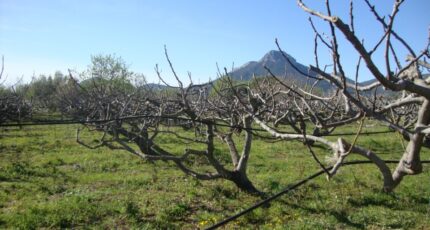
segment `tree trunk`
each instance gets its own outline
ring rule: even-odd
[[[231,172],[230,172],[227,179],[235,183],[237,187],[244,191],[253,195],[257,195],[262,196],[263,194],[262,192],[258,190],[248,178],[246,174],[239,171],[233,171]]]
[[[421,133],[415,133],[409,142],[403,155],[400,162],[396,168],[393,173],[393,186],[388,190],[390,191],[394,190],[394,189],[402,180],[404,176],[418,174],[422,172],[422,166],[420,160],[420,153],[423,142],[425,135]],[[418,117],[416,127],[423,126],[427,126],[430,121],[430,101],[426,99],[423,104],[422,104],[418,113]]]

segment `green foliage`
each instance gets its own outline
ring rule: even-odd
[[[0,97],[2,97],[11,93],[11,89],[6,87],[2,85],[0,85]]]
[[[131,93],[135,90],[132,82],[137,75],[130,71],[124,60],[120,57],[116,57],[115,55],[97,55],[91,57],[91,64],[86,71],[81,74],[81,76],[84,80],[80,83],[84,88],[89,89],[97,88],[97,90],[101,90],[108,91],[109,93],[116,92],[127,93]]]
[[[31,101],[34,108],[36,109],[47,110],[53,112],[57,111],[59,101],[57,92],[60,91],[61,87],[67,83],[67,78],[61,72],[57,71],[53,76],[55,77],[42,75],[37,78],[34,78],[29,84],[23,85],[18,86],[17,91],[22,93],[27,101]]]
[[[127,152],[104,148],[93,150],[82,147],[75,142],[73,130],[78,126],[39,126],[0,130],[0,229],[20,228],[24,229],[57,228],[184,229],[205,228],[257,202],[260,198],[243,193],[231,182],[218,180],[212,181],[199,181],[186,176],[171,164],[165,162],[147,163]],[[382,179],[375,165],[356,165],[342,168],[332,180],[328,181],[322,176],[271,203],[270,207],[261,208],[227,225],[227,229],[430,229],[430,186],[427,182],[430,175],[430,166],[425,164],[423,174],[405,178],[394,194],[381,193]],[[267,143],[256,137],[253,145],[248,174],[257,187],[268,193],[275,193],[320,169],[301,142],[285,142]],[[399,159],[402,151],[401,143],[396,135],[381,134],[360,137],[357,144],[374,149],[385,159]],[[173,138],[167,135],[159,140],[173,152],[181,153],[185,147],[195,147],[179,142],[172,142]],[[317,155],[322,160],[331,154],[329,150],[322,148],[315,148]],[[382,131],[384,127],[373,124],[362,131]],[[336,131],[342,133],[357,129],[351,125]],[[222,158],[226,149],[217,143],[217,152]],[[424,149],[421,159],[430,160],[430,151]],[[362,158],[354,156],[349,160]],[[348,141],[355,137],[347,136]]]

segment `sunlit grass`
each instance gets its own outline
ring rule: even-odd
[[[1,129],[0,136],[0,228],[113,228],[183,228],[187,229],[204,228],[257,202],[259,198],[247,194],[239,190],[230,182],[221,180],[209,181],[198,181],[185,175],[171,164],[164,162],[148,163],[126,152],[104,148],[94,150],[88,149],[75,143],[75,125],[63,126],[59,125]],[[269,207],[261,208],[229,224],[226,228],[230,228],[295,229],[365,229],[397,228],[410,229],[430,228],[430,199],[429,166],[425,166],[423,174],[406,177],[393,194],[381,193],[382,179],[375,166],[369,165],[344,167],[330,182],[322,176],[275,201]],[[256,138],[254,142],[248,172],[250,178],[258,188],[270,194],[280,191],[286,186],[319,170],[306,148],[300,142],[283,142],[267,143]],[[402,153],[401,141],[393,133],[359,137],[358,144],[375,150],[383,159],[399,159]],[[180,142],[171,136],[159,138],[169,150],[180,154],[186,147],[204,148]],[[324,148],[314,148],[321,160],[330,155],[330,151]],[[218,145],[217,156],[226,162],[226,148]],[[370,122],[364,131],[387,130]],[[339,133],[356,131],[356,124],[335,131]],[[429,151],[424,150],[422,156],[425,161],[430,159]],[[344,136],[349,141],[355,136]]]

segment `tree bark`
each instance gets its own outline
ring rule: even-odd
[[[423,140],[425,136],[423,133],[417,132],[413,134],[413,135],[407,146],[403,155],[398,165],[394,171],[392,176],[393,178],[393,185],[389,191],[392,191],[402,180],[404,176],[409,175],[413,175],[418,174],[422,172],[422,165],[420,159],[420,151],[423,144]],[[428,99],[425,99],[424,103],[422,104],[418,113],[418,119],[416,124],[416,128],[424,125],[428,125],[430,118],[430,103]]]
[[[257,195],[262,196],[263,194],[262,192],[258,190],[248,178],[246,174],[246,172],[240,171],[234,171],[230,172],[227,179],[235,183],[237,187],[244,191],[253,195]]]

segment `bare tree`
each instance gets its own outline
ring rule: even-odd
[[[309,73],[301,73],[314,82],[327,81],[333,86],[333,93],[329,95],[319,95],[313,92],[313,87],[303,88],[287,84],[268,70],[269,74],[278,82],[278,88],[269,91],[251,89],[249,95],[252,109],[247,109],[248,113],[258,125],[275,137],[286,140],[300,140],[309,145],[315,142],[325,145],[333,150],[336,162],[333,169],[327,172],[329,178],[335,174],[347,156],[354,153],[366,157],[377,165],[384,179],[383,191],[392,191],[406,175],[419,174],[422,170],[420,159],[421,147],[429,147],[430,97],[429,76],[423,73],[428,72],[429,66],[425,59],[429,57],[429,43],[425,44],[423,51],[417,52],[395,31],[393,25],[400,7],[404,1],[394,1],[393,10],[387,20],[378,13],[373,5],[367,0],[365,2],[375,17],[377,23],[381,24],[382,33],[377,43],[372,47],[366,47],[355,32],[354,23],[353,2],[350,3],[350,23],[346,24],[340,17],[332,15],[329,0],[325,2],[326,13],[321,13],[306,6],[303,1],[298,0],[298,4],[304,11],[328,24],[329,32],[324,34],[318,30],[310,18],[311,25],[315,33],[315,54],[316,66],[310,66]],[[356,145],[356,137],[353,143],[349,143],[341,137],[335,142],[329,140],[323,136],[330,133],[337,127],[359,121],[363,123],[365,118],[372,118],[379,121],[400,134],[408,143],[396,169],[392,171],[376,153],[371,150]],[[339,49],[340,39],[344,39],[348,43],[356,50],[358,57],[355,76],[346,76]],[[319,65],[318,45],[322,45],[330,51],[332,63],[332,73],[328,72]],[[365,85],[358,85],[357,80],[362,61],[376,81]],[[374,53],[381,48],[384,53],[384,65],[378,66],[374,61]],[[409,53],[406,64],[401,63],[396,53],[400,49],[404,49]],[[280,122],[291,126],[295,133],[286,133],[275,127]],[[314,132],[306,134],[307,126],[312,126]],[[293,65],[280,47],[276,42],[285,59]],[[313,155],[319,164],[324,167],[322,163]],[[357,133],[357,138],[360,134],[361,127]],[[386,91],[381,90],[382,86]],[[355,78],[355,82],[350,80]]]
[[[77,142],[89,148],[97,148],[105,146],[114,149],[122,149],[150,162],[163,161],[172,162],[186,174],[202,180],[225,179],[234,182],[240,189],[253,194],[262,194],[247,177],[247,164],[251,150],[252,136],[251,125],[252,117],[242,110],[238,110],[235,104],[241,103],[239,93],[231,84],[220,84],[215,89],[209,84],[195,85],[191,82],[188,86],[184,86],[174,69],[166,52],[166,57],[170,64],[171,70],[179,86],[173,87],[168,85],[163,89],[155,89],[146,83],[123,90],[121,85],[128,85],[127,71],[122,68],[114,69],[108,66],[102,67],[103,71],[90,72],[91,77],[97,74],[97,78],[92,77],[80,82],[70,74],[70,84],[62,90],[62,100],[68,111],[73,117],[90,121],[85,123],[86,129],[101,132],[101,137],[96,145],[90,145],[88,140],[82,137],[82,129],[77,130]],[[183,145],[182,152],[170,149],[162,138],[171,137]],[[111,60],[104,58],[93,61],[93,66],[104,66],[104,62]],[[242,149],[236,143],[239,137],[243,139]],[[164,81],[157,66],[156,71],[162,81]],[[209,96],[209,89],[214,89],[214,93]],[[230,91],[230,97],[226,96],[226,91]]]
[[[4,72],[4,57],[2,57],[2,62],[0,74],[0,124],[7,122],[18,122],[22,121],[27,118],[31,115],[31,103],[30,103],[24,99],[23,90],[22,88],[19,93],[14,86],[10,87],[5,87],[4,84],[3,74]]]

